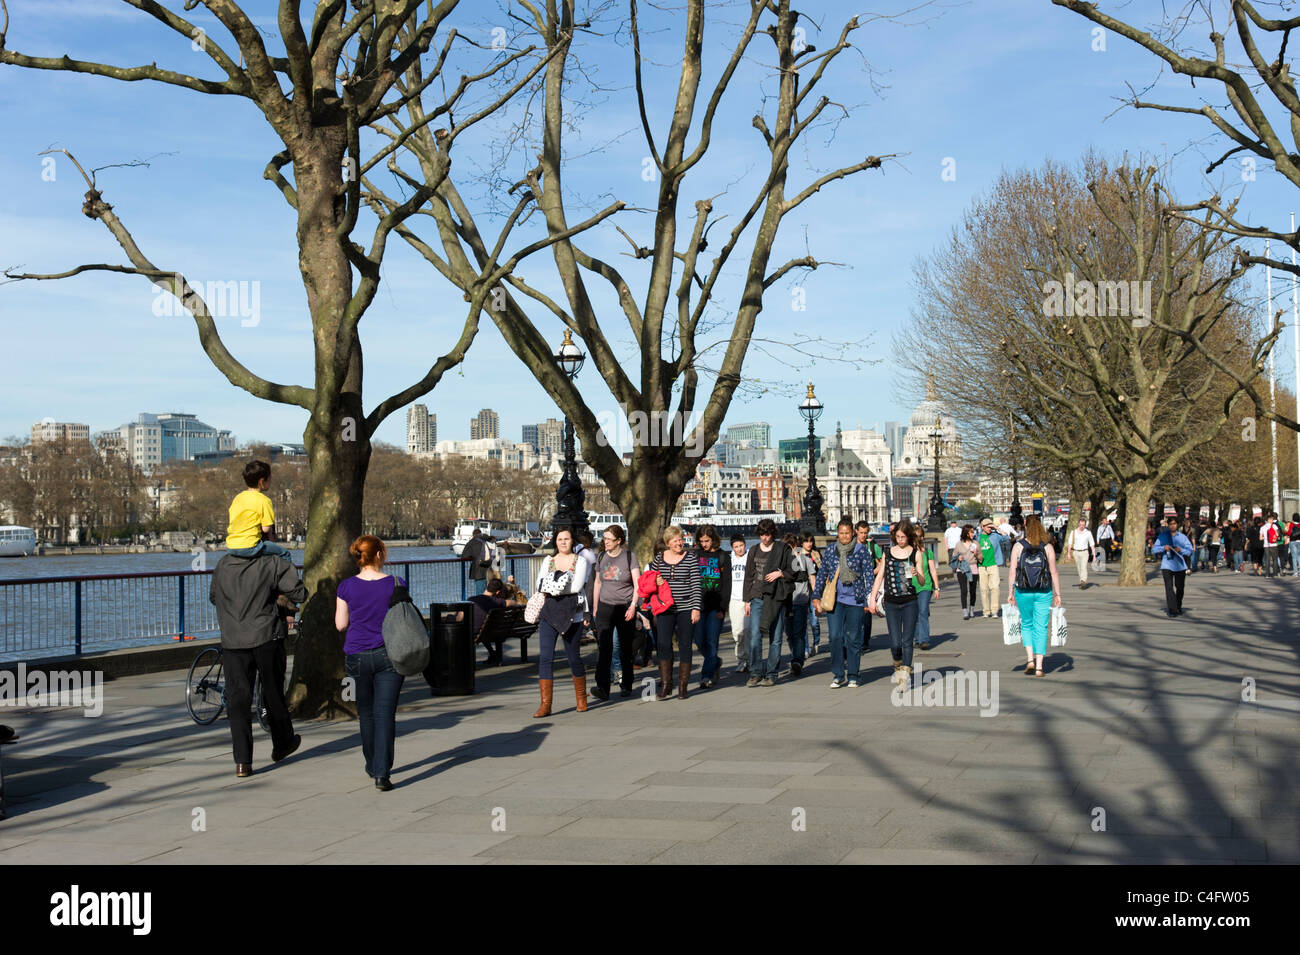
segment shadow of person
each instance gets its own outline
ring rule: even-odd
[[[548,723],[531,724],[516,732],[497,733],[468,741],[449,751],[433,754],[420,761],[395,768],[392,775],[405,774],[426,765],[426,769],[414,776],[406,777],[396,784],[398,788],[420,782],[452,769],[481,759],[508,758],[536,752],[546,737]]]

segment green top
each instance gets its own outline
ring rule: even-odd
[[[981,533],[978,539],[978,544],[981,554],[980,567],[991,567],[996,565],[995,548],[989,535]]]
[[[921,574],[914,583],[914,589],[918,591],[930,591],[934,590],[934,581],[930,578],[929,569],[929,564],[933,557],[928,545],[922,548],[922,570]]]

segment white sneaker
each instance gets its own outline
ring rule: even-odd
[[[833,678],[829,685],[829,688],[833,689],[842,687],[844,685],[838,678]]]
[[[849,679],[847,686],[850,688],[856,688],[860,685],[856,679]]]

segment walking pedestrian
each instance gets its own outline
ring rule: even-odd
[[[357,575],[341,581],[336,592],[335,628],[346,633],[343,649],[346,676],[353,681],[365,769],[378,790],[392,790],[390,776],[394,758],[397,704],[404,678],[392,665],[385,647],[382,628],[396,588],[407,586],[406,581],[383,570],[388,555],[383,541],[372,535],[361,535],[349,549],[359,568]]]
[[[811,559],[805,556],[799,535],[791,533],[784,536],[784,541],[791,550],[794,575],[788,625],[785,629],[792,656],[790,677],[799,677],[805,663],[808,626],[807,620],[810,614],[812,582],[815,576],[815,568]]]
[[[918,609],[914,581],[923,573],[921,552],[913,545],[915,530],[910,520],[904,519],[895,525],[891,532],[890,546],[884,549],[883,558],[877,565],[874,585],[868,601],[868,612],[874,613],[882,604],[890,635],[895,674],[892,682],[908,685],[911,681],[913,650]],[[993,523],[987,519],[990,531]]]
[[[967,524],[960,529],[960,538],[950,557],[950,564],[953,568],[960,597],[964,620],[977,616],[976,593],[980,555],[979,550],[975,543],[975,529],[973,525]]]
[[[672,665],[675,639],[678,662],[677,699],[686,700],[692,659],[692,646],[695,626],[701,618],[701,582],[698,555],[687,549],[682,529],[674,524],[664,528],[661,539],[665,549],[654,559],[648,572],[656,575],[659,583],[666,583],[672,595],[672,605],[654,616],[661,687],[657,697],[659,701],[667,700],[671,694]]]
[[[1179,531],[1176,517],[1170,516],[1166,522],[1166,529],[1157,537],[1152,546],[1154,554],[1162,555],[1161,568],[1165,586],[1167,606],[1166,611],[1171,618],[1181,616],[1188,559],[1193,555],[1194,549],[1188,537]]]
[[[214,568],[208,598],[217,611],[226,681],[226,698],[236,776],[242,778],[252,775],[253,741],[251,727],[252,690],[255,674],[261,677],[263,700],[272,737],[272,762],[279,762],[298,749],[301,737],[295,734],[283,693],[287,659],[284,641],[288,634],[276,600],[280,595],[297,604],[305,600],[308,595],[294,565],[273,552],[263,551],[251,558],[227,553]]]
[[[1070,533],[1066,542],[1065,548],[1072,556],[1080,579],[1077,585],[1081,589],[1086,589],[1088,576],[1088,567],[1095,555],[1095,541],[1092,533],[1088,528],[1086,519],[1080,517],[1076,526]]]
[[[1047,536],[1037,515],[1030,515],[1026,520],[1024,538],[1013,547],[1008,574],[1009,586],[1007,603],[1015,602],[1021,617],[1022,645],[1027,651],[1026,675],[1044,676],[1043,664],[1047,645],[1051,608],[1061,606],[1061,593],[1055,553],[1047,544]]]
[[[1109,518],[1104,518],[1096,534],[1098,551],[1097,556],[1097,566],[1098,572],[1105,572],[1108,563],[1111,559],[1115,540],[1114,528]]]
[[[855,524],[856,541],[867,549],[876,563],[881,559],[883,551],[877,544],[870,539],[871,527],[867,521],[861,520]],[[860,621],[860,636],[858,642],[862,653],[869,652],[872,633],[873,614],[863,612]]]
[[[734,644],[734,650],[738,674],[747,673],[749,668],[750,625],[746,609],[748,605],[744,597],[744,582],[748,557],[746,541],[743,534],[735,533],[731,539],[731,553],[730,557],[731,579],[728,608],[729,621]]]
[[[812,563],[812,577],[815,578],[820,569],[822,558],[820,551],[816,547],[814,535],[805,533],[802,540],[802,548],[804,556]],[[809,615],[812,637],[810,656],[815,655],[818,651],[820,639],[820,617],[817,613],[809,611]]]
[[[1229,535],[1229,546],[1231,553],[1233,573],[1243,573],[1246,554],[1247,537],[1240,521],[1233,521]]]
[[[980,552],[979,569],[979,589],[983,613],[986,618],[993,618],[1001,615],[999,603],[1000,568],[1004,561],[1001,546],[1001,536],[995,531],[992,519],[986,516],[981,521],[977,545]]]
[[[1208,551],[1210,568],[1212,573],[1217,573],[1219,561],[1219,555],[1222,549],[1224,531],[1221,525],[1216,523],[1211,525],[1209,533]]]
[[[460,559],[468,562],[468,595],[472,596],[485,592],[487,571],[491,564],[485,539],[480,528],[475,527],[470,538],[461,552]]]
[[[1265,576],[1270,577],[1279,576],[1281,572],[1279,560],[1279,543],[1282,536],[1277,524],[1277,515],[1270,512],[1260,531],[1260,538],[1263,551],[1263,563]]]
[[[696,535],[701,587],[700,616],[694,627],[694,640],[701,653],[701,689],[711,688],[720,679],[722,662],[719,653],[719,640],[723,621],[730,602],[731,578],[730,554],[721,550],[719,533],[712,524],[704,524],[697,528]]]
[[[776,525],[769,517],[758,521],[759,545],[751,551],[746,570],[744,589],[752,629],[754,618],[758,620],[758,630],[751,629],[750,661],[751,671],[746,686],[774,686],[779,670],[783,627],[787,619],[793,587],[793,554],[784,542],[776,539]],[[762,652],[763,640],[769,641],[769,650],[765,661]]]
[[[1256,515],[1249,523],[1246,530],[1246,540],[1255,576],[1263,576],[1264,546],[1261,534],[1263,527],[1263,516]]]
[[[553,537],[554,552],[543,560],[535,586],[545,596],[538,620],[540,705],[533,718],[542,718],[551,715],[553,700],[553,660],[557,639],[562,641],[573,679],[577,712],[587,712],[587,695],[585,669],[580,653],[584,614],[582,599],[590,563],[574,551],[574,538],[571,530],[563,527]]]
[[[859,687],[860,655],[858,644],[861,628],[858,619],[864,612],[875,575],[875,563],[869,547],[856,540],[852,523],[847,517],[838,523],[836,543],[827,550],[813,585],[813,610],[827,616],[832,675],[830,688]],[[829,589],[834,596],[833,606],[828,607],[822,602]]]
[[[922,529],[918,525],[914,530],[913,544],[922,552],[921,572],[915,582],[915,587],[917,594],[917,621],[915,633],[915,644],[923,651],[931,650],[930,611],[931,600],[939,595],[940,590],[938,582],[937,565],[933,551],[926,543]]]
[[[1288,544],[1292,575],[1294,577],[1300,577],[1300,513],[1293,513],[1292,517],[1286,528],[1286,537]]]
[[[621,670],[620,689],[622,698],[631,696],[634,674],[636,587],[641,572],[632,554],[625,546],[626,536],[622,525],[610,524],[602,534],[604,549],[597,562],[593,595],[593,615],[598,647],[598,658],[594,696],[602,701],[608,700],[613,679],[612,671],[616,661]],[[614,652],[617,646],[617,659]]]

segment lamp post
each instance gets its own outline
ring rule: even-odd
[[[563,446],[564,460],[562,475],[556,493],[557,509],[552,522],[552,537],[564,528],[576,535],[588,529],[587,513],[584,509],[585,496],[577,470],[575,447],[575,431],[572,421],[566,413],[565,417]],[[554,358],[562,371],[571,380],[575,379],[585,360],[585,356],[571,339],[570,331],[566,328],[563,341]]]
[[[943,437],[942,422],[940,417],[936,416],[934,427],[930,435],[934,443],[934,481],[926,525],[927,531],[940,532],[944,531],[944,508],[940,486],[939,469],[940,441]]]
[[[1018,484],[1018,458],[1016,445],[1017,439],[1014,417],[1009,414],[1009,419],[1011,431],[1011,437],[1013,492],[1010,510],[1010,521],[1013,525],[1019,523],[1022,516],[1022,507],[1019,499]]]
[[[823,497],[816,484],[815,461],[815,443],[814,424],[824,410],[821,402],[816,398],[812,382],[810,380],[806,397],[799,406],[799,412],[808,422],[808,460],[809,470],[808,487],[804,496],[802,522],[804,532],[818,535],[825,534],[825,521],[822,509]]]

